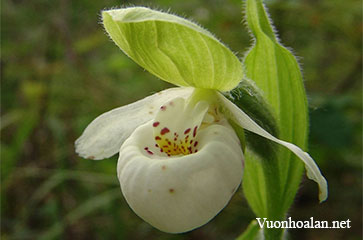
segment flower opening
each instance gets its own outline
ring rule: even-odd
[[[198,133],[200,130],[220,121],[221,117],[216,107],[213,106],[204,101],[198,102],[196,105],[191,102],[186,103],[183,98],[176,98],[162,105],[152,123],[155,143],[154,145],[143,146],[144,151],[149,155],[155,155],[167,157],[192,154],[198,152],[199,148]]]

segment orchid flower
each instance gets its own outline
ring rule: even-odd
[[[186,232],[206,224],[224,208],[238,188],[243,177],[244,159],[243,144],[231,125],[231,121],[246,130],[252,132],[288,148],[304,162],[308,177],[318,183],[320,190],[319,198],[322,202],[327,196],[327,184],[315,162],[308,154],[293,144],[277,139],[261,127],[239,108],[222,94],[235,88],[244,76],[242,64],[236,56],[210,33],[196,24],[174,15],[157,11],[142,7],[131,7],[102,12],[103,23],[108,34],[124,53],[145,69],[159,78],[177,86],[157,93],[131,104],[106,112],[90,123],[76,143],[76,151],[81,157],[97,160],[110,157],[119,152],[117,174],[125,200],[136,214],[153,226],[163,231],[173,233]]]

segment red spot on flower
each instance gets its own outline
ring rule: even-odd
[[[198,141],[197,141],[194,143],[194,147],[196,147],[198,143]]]
[[[145,147],[144,149],[148,154],[153,155],[153,151],[152,153],[148,148],[149,147]]]
[[[195,126],[193,132],[193,137],[195,137],[197,132],[197,126]]]
[[[191,130],[191,128],[189,128],[185,130],[184,133],[184,134],[188,134]]]
[[[166,109],[166,106],[162,106],[159,108],[163,111],[167,110]]]
[[[154,122],[153,125],[153,127],[157,127],[160,123],[161,122]]]
[[[161,137],[160,136],[156,136],[155,139],[156,140],[161,140]]]
[[[165,127],[166,128],[163,128],[160,132],[161,135],[163,135],[171,131],[169,129]]]

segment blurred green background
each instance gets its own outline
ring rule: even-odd
[[[1,11],[1,69],[1,239],[219,239],[233,239],[242,233],[254,216],[247,204],[240,189],[228,206],[210,223],[190,233],[175,235],[162,233],[141,220],[130,209],[121,194],[116,174],[117,157],[102,161],[84,160],[74,153],[74,142],[90,121],[102,113],[118,106],[130,103],[170,86],[144,71],[124,55],[106,36],[100,22],[100,10],[127,4],[150,6],[165,10],[170,9],[177,14],[190,17],[214,33],[241,57],[250,46],[251,40],[242,21],[242,5],[240,0],[190,0],[186,1],[168,0],[146,1],[27,0],[3,0]],[[362,111],[361,41],[362,31],[361,0],[271,0],[266,2],[280,37],[285,46],[292,47],[302,66],[310,107],[310,153],[316,160],[329,183],[329,198],[324,204],[318,205],[316,184],[304,178],[294,204],[288,214],[295,220],[308,220],[311,216],[316,220],[351,220],[352,229],[295,229],[289,231],[290,239],[361,239],[362,235],[362,147]]]

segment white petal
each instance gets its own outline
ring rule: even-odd
[[[290,150],[304,162],[308,178],[318,183],[319,187],[319,198],[320,202],[325,201],[327,197],[328,193],[327,186],[327,181],[322,175],[315,161],[311,158],[309,154],[305,152],[295,145],[291,143],[283,141],[274,137],[262,128],[256,123],[246,114],[240,109],[221,94],[219,92],[219,96],[223,106],[230,112],[234,120],[241,126],[245,129],[252,132],[257,134],[282,145],[286,147]]]
[[[157,153],[149,154],[143,147],[155,144],[153,136],[152,122],[140,126],[125,142],[121,147],[117,170],[123,194],[131,208],[143,219],[155,227],[165,232],[176,233],[189,231],[207,223],[225,207],[241,182],[243,170],[243,154],[237,136],[225,120],[224,125],[214,124],[200,130],[196,138],[199,143],[198,153],[168,157],[158,155]]]
[[[181,98],[176,98],[163,105],[153,121],[153,129],[155,140],[159,147],[164,150],[164,154],[173,155],[190,153],[194,152],[194,144],[198,144],[198,141],[195,141],[195,138],[209,107],[208,103],[204,101],[199,101],[196,105],[192,104],[186,104],[185,100]]]
[[[75,144],[76,151],[81,157],[98,160],[110,157],[118,152],[122,144],[138,126],[154,118],[161,105],[167,101],[177,96],[184,98],[190,97],[193,88],[178,88],[171,88],[152,95],[136,102],[119,108],[114,109],[99,116],[89,124],[83,133],[77,140]]]

